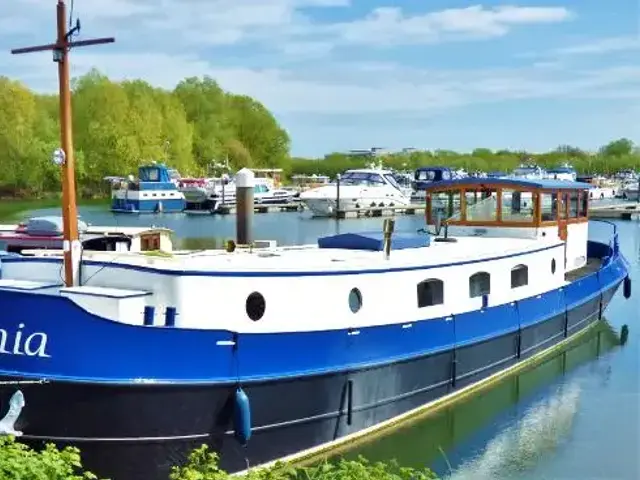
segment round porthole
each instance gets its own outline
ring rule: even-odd
[[[358,288],[352,288],[349,294],[348,300],[350,309],[353,313],[357,313],[361,309],[362,305],[362,297],[361,293]]]
[[[554,257],[551,261],[551,270],[552,274],[555,274],[556,270],[556,261]]]
[[[246,304],[246,312],[248,316],[251,320],[256,321],[260,320],[263,316],[265,312],[266,307],[266,303],[263,295],[258,292],[253,292],[247,297]]]

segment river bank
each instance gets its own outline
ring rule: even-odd
[[[0,203],[0,221],[4,222],[13,221],[18,221],[30,215],[30,212],[45,209],[53,209],[60,208],[61,200],[57,198],[50,198],[46,199],[3,199]],[[78,199],[78,206],[85,206],[98,207],[103,206],[108,207],[109,203],[109,199],[105,198],[100,198],[96,199]]]

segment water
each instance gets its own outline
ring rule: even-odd
[[[120,214],[113,214],[104,207],[80,207],[81,220],[95,225],[146,226],[166,227],[174,231],[179,242],[188,240],[195,244],[198,239],[203,243],[235,238],[235,215],[146,214],[142,215]],[[284,212],[255,214],[253,220],[255,239],[268,240],[276,240],[281,245],[292,245],[308,243],[316,243],[318,237],[335,233],[359,231],[381,231],[383,218],[344,219],[339,221],[323,218],[315,218],[306,212]],[[424,226],[424,215],[417,214],[396,217],[396,230],[415,230]],[[60,215],[60,211],[55,209],[42,209],[29,212],[27,216]]]
[[[402,466],[428,466],[449,480],[635,480],[640,478],[640,327],[640,222],[617,221],[622,249],[631,266],[631,274],[635,281],[633,295],[629,300],[623,299],[621,287],[606,312],[607,322],[567,350],[538,366],[508,379],[477,395],[383,437],[374,438],[343,455],[353,457],[361,454],[372,460],[398,460]],[[234,216],[138,215],[113,215],[104,209],[89,207],[81,209],[82,219],[95,225],[117,225],[126,226],[149,225],[162,226],[174,230],[179,244],[195,244],[205,246],[214,239],[222,240],[235,237]],[[314,219],[307,213],[284,212],[254,215],[255,239],[276,239],[279,244],[315,243],[317,237],[341,232],[381,230],[383,220],[379,218],[344,220]],[[396,217],[396,230],[416,230],[423,227],[423,215]],[[611,231],[609,226],[598,222],[590,222],[590,237],[597,238]],[[626,346],[619,346],[617,338],[624,323],[631,328]],[[59,214],[54,210],[30,211],[30,215]]]

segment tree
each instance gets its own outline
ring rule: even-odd
[[[228,99],[227,117],[228,125],[234,138],[238,140],[250,154],[255,166],[275,168],[284,167],[284,163],[288,160],[289,142],[288,134],[280,127],[274,117],[262,104],[247,96],[230,95]],[[231,157],[234,165],[238,165],[237,159]],[[225,153],[230,153],[227,148]]]
[[[193,127],[192,153],[194,160],[201,170],[206,171],[212,162],[221,160],[225,155],[225,146],[231,137],[225,112],[226,105],[224,92],[215,81],[206,75],[203,79],[193,77],[185,79],[176,86],[173,93],[181,103],[186,114],[186,119]]]
[[[621,157],[628,156],[632,155],[634,148],[634,143],[630,140],[626,138],[622,138],[611,142],[601,148],[601,154],[608,157]]]

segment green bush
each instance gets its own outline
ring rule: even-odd
[[[400,467],[395,461],[387,463],[378,462],[372,463],[361,457],[357,461],[341,460],[332,463],[326,462],[316,466],[295,468],[279,462],[271,468],[252,470],[243,478],[247,480],[436,480],[435,474],[427,469],[421,470]],[[182,467],[174,467],[170,477],[171,480],[227,480],[232,477],[218,467],[218,456],[204,445],[192,452],[186,465]]]
[[[78,448],[68,447],[58,450],[54,444],[47,444],[43,450],[38,452],[25,445],[18,442],[11,436],[1,436],[0,441],[0,480],[98,480],[96,475],[83,469]],[[326,462],[316,466],[295,468],[283,463],[278,463],[271,468],[251,470],[245,477],[232,477],[248,480],[436,480],[435,475],[428,469],[421,470],[400,467],[395,461],[387,463],[371,463],[361,457],[357,461],[341,460],[332,463]],[[186,465],[181,467],[174,467],[170,476],[170,480],[231,480],[232,476],[218,467],[218,456],[205,445],[192,452]]]
[[[23,444],[15,441],[14,436],[0,436],[0,479],[5,480],[96,480],[98,477],[92,473],[83,471],[80,456],[80,452],[77,448],[67,447],[59,451],[54,444],[47,444],[43,450],[38,452]]]

